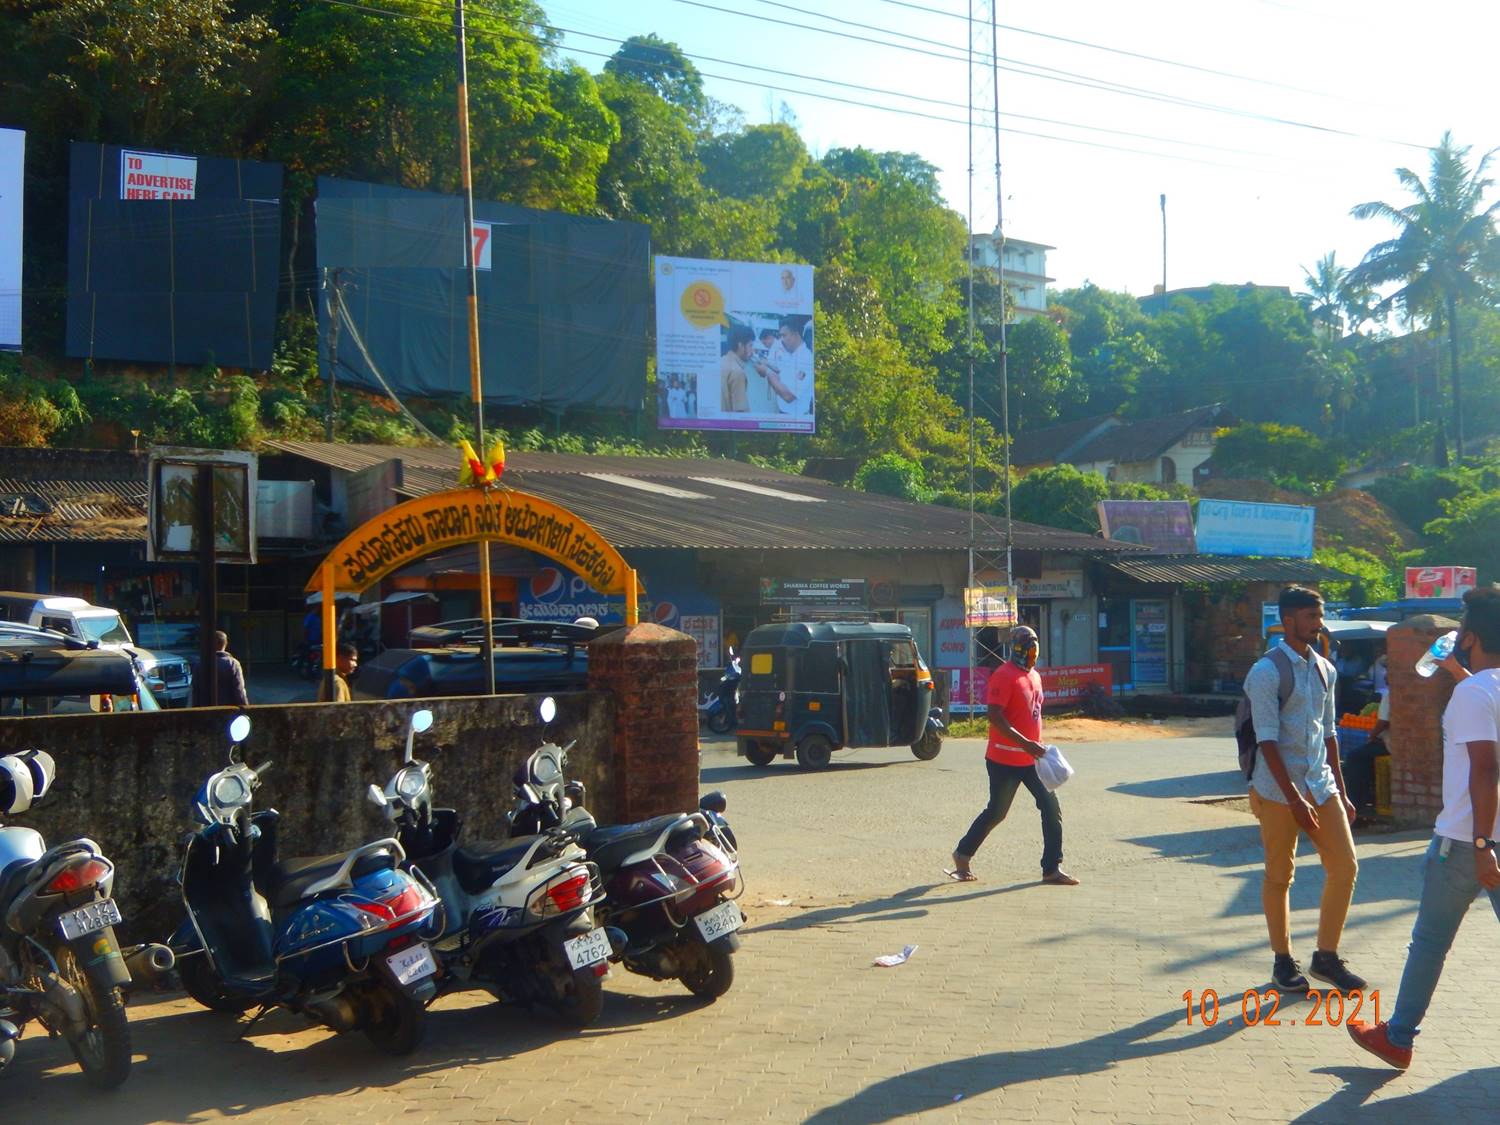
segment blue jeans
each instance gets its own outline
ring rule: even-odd
[[[1439,980],[1446,955],[1471,904],[1483,889],[1475,874],[1472,844],[1450,840],[1448,856],[1439,854],[1445,838],[1435,836],[1426,853],[1422,894],[1396,1005],[1388,1025],[1388,1039],[1397,1046],[1411,1048]],[[1500,918],[1500,890],[1486,892],[1496,913]]]
[[[1034,799],[1041,816],[1044,845],[1041,865],[1044,876],[1059,871],[1063,857],[1062,820],[1058,798],[1042,784],[1034,764],[1006,765],[986,759],[990,793],[988,804],[978,815],[956,849],[956,855],[972,858],[992,830],[1006,818],[1018,789],[1023,785]]]

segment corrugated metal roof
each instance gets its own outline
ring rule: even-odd
[[[1246,558],[1196,555],[1192,556],[1158,556],[1143,558],[1120,558],[1109,563],[1113,570],[1141,582],[1168,584],[1214,584],[1232,582],[1316,582],[1348,580],[1351,576],[1332,568],[1302,559]]]
[[[619,548],[962,550],[968,545],[968,512],[940,506],[912,503],[732,461],[518,453],[508,457],[505,484],[552,501],[576,512]],[[397,457],[404,461],[402,495],[417,496],[454,487],[460,466],[457,450],[273,442],[272,448],[351,472]],[[1139,546],[1017,521],[1014,546],[1021,551],[1049,551],[1110,557],[1145,550]],[[647,479],[707,498],[693,499],[651,492],[610,480],[609,476]],[[721,486],[715,477],[760,485],[756,491]],[[983,545],[992,550],[1001,543],[996,525],[991,525]]]
[[[0,479],[0,541],[21,542],[68,542],[143,541],[145,537],[147,489],[145,481],[27,479]]]

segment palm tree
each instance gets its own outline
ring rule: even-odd
[[[1458,305],[1492,298],[1500,254],[1494,218],[1500,202],[1484,206],[1484,198],[1493,181],[1485,175],[1494,151],[1484,154],[1471,170],[1466,161],[1471,148],[1457,145],[1448,131],[1430,152],[1430,171],[1426,182],[1406,167],[1396,169],[1397,178],[1414,200],[1401,208],[1378,200],[1353,207],[1351,214],[1358,219],[1383,218],[1398,228],[1397,236],[1374,246],[1352,273],[1354,283],[1374,288],[1399,282],[1399,286],[1374,306],[1378,315],[1396,306],[1443,323],[1447,328],[1455,451],[1460,462],[1464,456],[1463,415],[1459,364]],[[1438,438],[1439,462],[1446,451],[1440,423]]]
[[[1304,269],[1305,292],[1300,295],[1311,320],[1324,326],[1332,340],[1343,336],[1344,293],[1349,271],[1337,264],[1335,253],[1330,252],[1318,261],[1312,270]]]

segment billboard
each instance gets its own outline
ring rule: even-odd
[[[476,262],[483,394],[488,405],[512,407],[640,409],[645,378],[649,290],[649,229],[643,225],[477,200],[471,238]],[[315,210],[318,267],[338,270],[346,307],[375,367],[398,395],[469,397],[470,384],[467,318],[468,277],[464,265],[462,197],[320,176]],[[352,342],[338,350],[338,380],[376,391],[382,390],[374,369]],[[326,378],[329,292],[320,292],[320,364]]]
[[[23,239],[24,131],[0,128],[0,350],[21,350],[22,245]]]
[[[282,168],[280,164],[134,149],[74,141],[71,148],[66,352],[74,357],[269,369],[274,348],[280,259]]]
[[[1096,690],[1108,694],[1113,693],[1113,671],[1109,665],[1049,667],[1038,666],[1037,670],[1042,680],[1044,709],[1077,702]],[[948,669],[950,688],[950,711],[971,713],[986,710],[988,682],[992,669],[982,666],[975,666],[972,677],[967,666]]]
[[[765,605],[821,610],[836,609],[864,609],[869,603],[866,579],[852,578],[828,580],[810,580],[762,577],[760,581],[760,604]]]
[[[656,258],[657,410],[659,428],[814,433],[816,426],[813,305],[813,266],[777,263],[753,263],[660,257]]]
[[[1196,532],[1198,549],[1202,554],[1294,558],[1311,558],[1314,547],[1315,509],[1311,507],[1277,504],[1205,499],[1199,500]]]
[[[1425,567],[1407,567],[1405,573],[1405,593],[1407,598],[1460,598],[1466,591],[1474,589],[1477,583],[1476,568],[1459,566],[1429,566]]]
[[[1164,554],[1197,554],[1191,506],[1188,501],[1147,501],[1103,500],[1097,504],[1101,529],[1106,537],[1122,542],[1137,543]]]

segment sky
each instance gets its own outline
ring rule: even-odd
[[[1303,288],[1303,272],[1329,251],[1351,266],[1392,228],[1348,216],[1352,205],[1374,199],[1405,203],[1393,171],[1401,165],[1425,173],[1428,149],[1447,129],[1477,154],[1500,145],[1492,82],[1494,44],[1500,41],[1500,4],[1485,0],[1136,0],[1054,0],[1017,4],[997,0],[1001,181],[1006,235],[1052,246],[1047,265],[1059,288],[1091,282],[1140,295],[1151,292],[1163,274],[1161,195],[1166,194],[1168,288],[1249,282]],[[945,200],[961,214],[969,215],[971,142],[974,230],[994,230],[997,215],[992,72],[985,59],[971,67],[967,0],[541,0],[551,23],[565,29],[563,53],[596,72],[623,38],[653,31],[695,56],[709,95],[738,107],[751,125],[777,119],[786,108],[814,154],[851,146],[916,153],[939,168]],[[976,2],[975,54],[989,55],[989,4]],[[971,86],[981,119],[972,133],[967,125]]]

